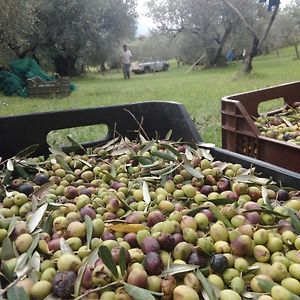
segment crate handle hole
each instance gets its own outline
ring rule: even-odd
[[[91,125],[74,127],[61,129],[50,131],[47,135],[46,140],[48,144],[53,147],[57,146],[62,147],[67,147],[72,145],[71,141],[66,137],[69,136],[74,140],[82,144],[83,143],[102,141],[107,137],[109,130],[108,126],[104,124],[98,124],[94,125]]]
[[[267,114],[268,113],[272,113],[272,111],[275,111],[283,108],[285,104],[284,98],[280,97],[281,98],[278,98],[266,101],[259,103],[257,110],[258,110],[259,115]]]

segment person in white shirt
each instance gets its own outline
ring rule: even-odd
[[[124,80],[125,79],[130,79],[130,70],[132,55],[130,50],[128,49],[126,44],[124,44],[123,47],[124,51],[121,56],[121,60],[123,67]]]

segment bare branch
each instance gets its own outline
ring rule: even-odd
[[[257,36],[255,32],[251,26],[247,21],[240,11],[233,5],[229,2],[226,0],[221,0],[223,3],[233,10],[244,24],[246,28],[253,37],[257,39]]]
[[[280,3],[278,3],[275,7],[275,8],[270,19],[269,23],[263,36],[261,39],[259,44],[258,47],[257,51],[259,51],[261,49],[262,45],[264,42],[272,26],[276,16],[278,12]]]

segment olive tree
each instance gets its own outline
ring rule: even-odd
[[[279,0],[270,0],[266,5],[266,1],[262,0],[257,3],[251,5],[252,9],[250,14],[249,9],[245,9],[247,5],[252,1],[244,0],[239,1],[240,5],[243,4],[240,8],[235,5],[234,1],[230,0],[219,0],[227,6],[238,16],[242,23],[245,27],[250,35],[252,39],[252,43],[250,48],[247,54],[244,67],[244,73],[246,74],[251,73],[253,68],[252,64],[253,58],[259,54],[270,30],[273,24],[279,10],[280,2]],[[269,11],[270,15],[266,17],[266,12]],[[267,23],[265,22],[268,17],[269,21]],[[266,11],[265,6],[269,6]]]
[[[122,40],[133,37],[135,32],[136,14],[135,10],[136,4],[136,0],[113,0],[109,1],[103,0],[76,0],[72,1],[66,0],[0,0],[1,7],[0,14],[0,42],[10,49],[19,57],[23,57],[29,52],[35,53],[40,59],[52,62],[57,72],[62,75],[73,75],[77,73],[78,68],[78,63],[83,64],[100,64],[107,60],[113,52],[114,48],[118,47]]]
[[[156,24],[159,30],[175,37],[184,35],[186,41],[190,42],[191,48],[198,49],[198,52],[191,55],[198,58],[204,54],[205,58],[205,64],[207,67],[224,65],[224,57],[222,53],[227,40],[234,25],[238,19],[225,5],[221,4],[216,0],[162,0],[158,1],[150,0],[148,3],[149,13]]]

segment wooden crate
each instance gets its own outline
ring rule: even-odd
[[[71,92],[70,87],[70,81],[69,77],[60,77],[56,80],[52,81],[44,81],[39,77],[33,77],[35,78],[27,79],[27,85],[28,89],[29,97],[38,97],[42,98],[51,97],[62,97],[70,95]]]

